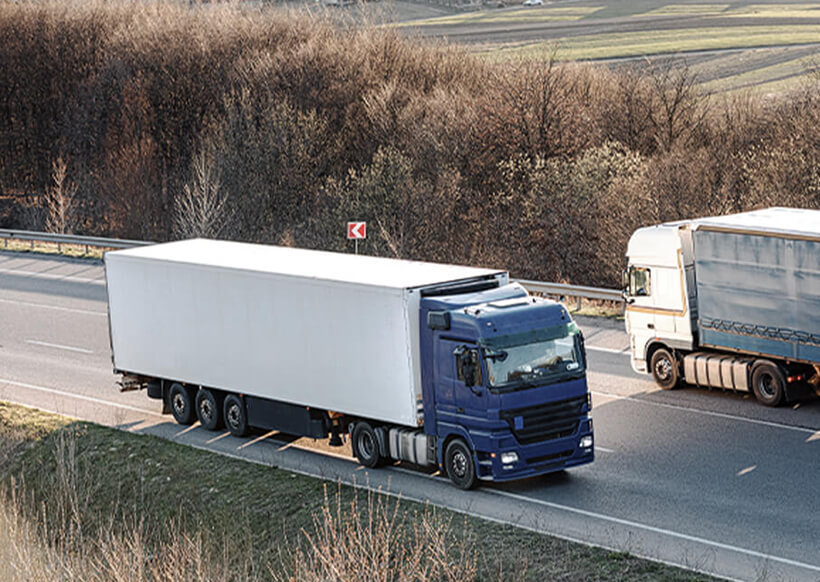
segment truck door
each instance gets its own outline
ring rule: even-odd
[[[484,375],[480,355],[480,351],[475,343],[464,341],[446,340],[442,339],[440,354],[450,362],[446,367],[451,383],[455,413],[460,416],[486,417],[486,410],[487,406],[483,379]],[[445,357],[449,353],[449,358]]]
[[[627,282],[627,294],[628,302],[626,318],[627,324],[627,332],[634,336],[654,334],[655,324],[654,310],[655,306],[652,294],[652,268],[640,266],[629,266]]]

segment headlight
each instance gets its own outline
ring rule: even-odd
[[[593,438],[590,434],[581,438],[579,444],[579,448],[591,448],[593,445]]]
[[[517,462],[519,459],[517,452],[503,452],[500,457],[502,464],[511,464]]]

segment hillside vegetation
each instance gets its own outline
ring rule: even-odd
[[[199,235],[348,251],[343,222],[354,219],[369,221],[369,238],[359,250],[371,254],[509,268],[516,277],[617,286],[627,238],[636,227],[661,221],[776,205],[820,207],[820,95],[814,87],[776,99],[742,98],[719,101],[697,94],[695,78],[688,69],[610,70],[543,59],[490,63],[452,46],[405,40],[395,31],[377,27],[332,25],[307,14],[220,5],[185,6],[162,3],[83,2],[0,2],[0,202],[0,225],[157,240]]]

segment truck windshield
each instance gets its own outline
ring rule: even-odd
[[[501,391],[514,390],[546,384],[584,375],[584,362],[581,350],[580,333],[576,325],[560,326],[561,334],[556,336],[556,328],[517,336],[508,336],[492,339],[482,345],[487,368],[489,386]]]

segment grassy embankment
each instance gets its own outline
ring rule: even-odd
[[[583,546],[421,505],[367,493],[185,447],[158,439],[71,420],[0,402],[0,579],[7,580],[330,580],[704,580],[708,578],[619,553]]]

